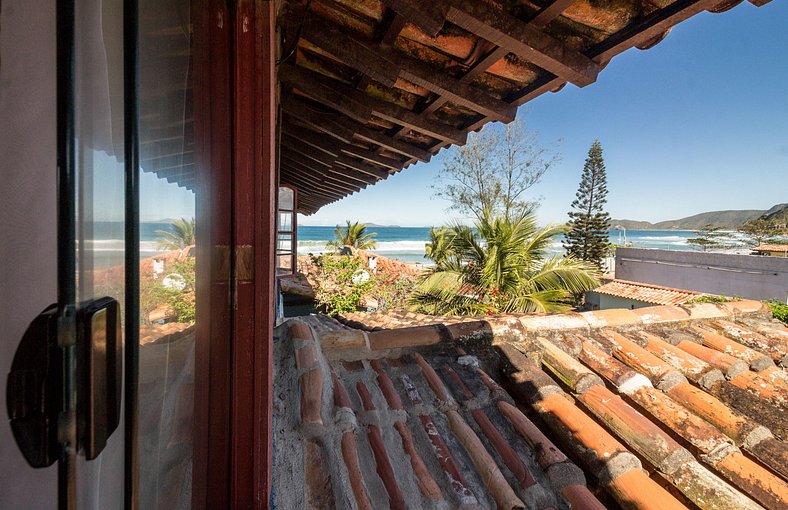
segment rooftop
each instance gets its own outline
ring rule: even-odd
[[[763,244],[753,249],[753,251],[762,252],[781,252],[788,253],[788,244]]]
[[[676,305],[685,303],[702,294],[698,292],[667,287],[617,279],[614,279],[592,290],[596,293],[628,299],[658,305]]]
[[[785,508],[788,503],[788,449],[784,416],[787,405],[788,328],[772,321],[760,302],[740,301],[536,316],[519,315],[439,322],[421,326],[357,329],[320,315],[293,320],[280,327],[275,360],[275,503],[282,508],[704,508]]]

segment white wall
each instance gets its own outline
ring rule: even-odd
[[[754,299],[777,299],[785,303],[788,299],[788,259],[775,257],[682,251],[641,249],[631,248],[616,248],[616,278],[708,293]]]

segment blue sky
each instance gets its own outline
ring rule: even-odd
[[[746,2],[723,14],[702,13],[675,27],[666,39],[649,51],[630,50],[616,57],[600,74],[597,82],[582,89],[569,85],[558,93],[548,93],[521,107],[519,115],[526,114],[529,127],[540,131],[543,144],[557,142],[562,159],[532,191],[543,198],[539,216],[544,223],[565,221],[589,146],[598,137],[604,148],[609,190],[608,210],[613,217],[654,221],[673,219],[711,210],[734,209],[764,209],[788,200],[788,1],[774,1],[759,9]],[[428,163],[415,165],[388,179],[298,220],[304,225],[332,225],[349,220],[406,226],[440,225],[451,220],[445,201],[434,198],[431,187],[445,151]]]

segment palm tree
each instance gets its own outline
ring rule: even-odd
[[[195,244],[195,219],[180,218],[171,222],[171,230],[157,230],[156,233],[160,235],[158,242],[160,248],[168,250],[179,250]]]
[[[593,265],[571,257],[549,256],[547,251],[552,239],[566,230],[562,227],[538,228],[534,213],[526,212],[514,218],[494,217],[488,210],[475,222],[475,230],[467,227],[453,228],[450,236],[450,255],[420,282],[411,299],[410,308],[425,313],[447,315],[473,315],[518,312],[556,312],[570,310],[578,295],[599,285],[598,271]]]
[[[337,225],[335,231],[335,239],[327,244],[337,249],[340,249],[345,246],[350,246],[359,249],[373,249],[378,245],[374,238],[377,234],[373,232],[366,232],[366,226],[357,222],[352,223],[346,220],[346,227]]]
[[[451,235],[453,230],[446,227],[441,227],[437,228],[431,227],[429,233],[429,241],[425,245],[425,258],[429,258],[438,266],[442,266],[448,259],[451,255]]]

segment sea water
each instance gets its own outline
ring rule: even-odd
[[[426,243],[429,238],[429,227],[401,227],[369,226],[366,231],[376,233],[377,246],[374,252],[387,257],[407,262],[429,262],[424,256]],[[640,248],[679,250],[691,250],[692,246],[686,240],[697,236],[691,231],[629,230],[625,232],[618,230],[611,230],[609,236],[612,243]],[[329,249],[326,244],[334,238],[335,227],[298,225],[298,254],[302,255],[323,253]],[[558,236],[552,240],[550,251],[554,254],[564,254],[562,243],[564,236]]]
[[[427,263],[431,262],[424,257],[425,245],[429,238],[429,227],[403,227],[371,226],[366,229],[376,234],[377,247],[373,251],[381,255],[401,261]],[[124,244],[123,222],[95,222],[92,226],[92,231],[86,234],[88,249],[92,250],[95,267],[104,267],[122,263]],[[680,250],[692,250],[687,240],[696,236],[692,231],[626,230],[626,237],[622,231],[610,230],[610,242],[640,248]],[[334,238],[335,226],[313,226],[298,225],[298,255],[320,254],[329,250],[326,244]],[[140,224],[140,257],[145,258],[155,255],[161,251],[160,240],[162,231],[171,231],[171,223],[164,221],[159,222],[144,222]],[[558,236],[552,240],[550,251],[554,254],[563,254],[563,236]],[[742,253],[750,252],[745,249]]]

